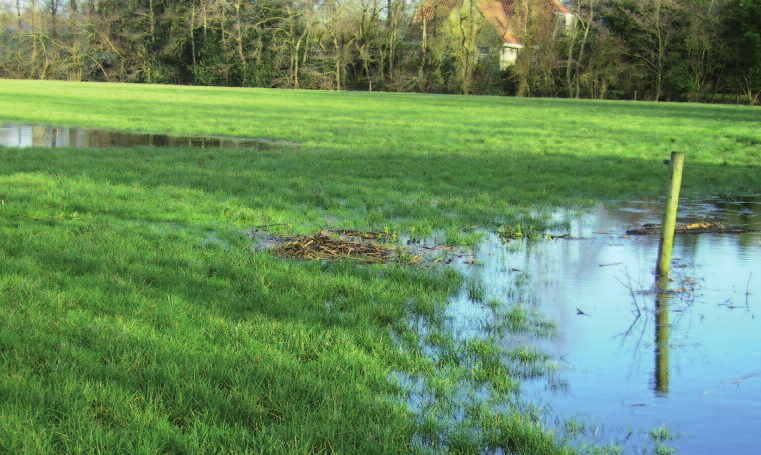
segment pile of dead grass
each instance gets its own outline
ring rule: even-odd
[[[754,231],[740,226],[727,226],[712,220],[708,220],[700,223],[686,224],[677,224],[674,231],[675,234],[694,234],[709,233],[732,234],[740,234]],[[632,235],[647,235],[660,234],[661,230],[661,226],[657,224],[646,224],[641,227],[627,230],[625,234]]]
[[[366,263],[386,263],[397,257],[398,247],[379,242],[380,237],[378,233],[366,233],[351,231],[341,231],[339,236],[331,236],[329,231],[318,233],[319,234],[284,238],[271,252],[277,256],[294,258],[307,259],[339,260],[348,259]]]

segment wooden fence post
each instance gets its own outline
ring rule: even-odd
[[[667,195],[664,214],[661,227],[661,235],[660,239],[656,272],[657,277],[668,277],[670,268],[670,264],[676,218],[684,158],[684,152],[672,152],[669,164],[671,169],[670,182]]]

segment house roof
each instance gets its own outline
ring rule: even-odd
[[[547,0],[545,6],[552,9],[556,14],[571,14],[570,10],[559,0]],[[508,12],[512,12],[516,9],[517,5],[516,6],[517,0],[495,0],[502,4],[504,10]]]
[[[503,39],[504,44],[514,47],[521,45],[520,41],[516,38],[512,30],[509,25],[509,19],[503,2],[508,0],[502,0],[502,2],[497,0],[476,0],[476,4],[484,16],[495,28]]]
[[[552,2],[555,8],[555,11],[557,14],[570,15],[572,14],[570,10],[562,3],[558,0],[552,0]]]
[[[522,47],[522,43],[517,39],[510,25],[509,16],[514,15],[517,8],[517,0],[475,0],[476,4],[478,8],[490,24],[495,28],[502,38],[504,44],[510,47]],[[420,22],[424,20],[431,20],[434,18],[436,9],[439,8],[450,10],[455,7],[462,0],[429,0],[422,3],[417,9],[415,13],[415,22]],[[562,4],[560,0],[548,0],[547,7],[551,8],[556,14],[569,15],[571,13],[566,6]]]
[[[414,22],[420,22],[424,20],[428,21],[434,19],[436,9],[438,8],[450,10],[458,4],[460,0],[430,0],[421,3],[415,10]]]

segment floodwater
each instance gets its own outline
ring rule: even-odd
[[[96,129],[60,127],[45,125],[15,124],[10,123],[0,124],[0,146],[19,148],[36,146],[49,148],[64,147],[78,148],[135,147],[141,146],[164,147],[186,147],[210,149],[226,148],[231,149],[244,149],[267,150],[274,149],[285,146],[298,146],[299,144],[291,142],[254,138],[211,136],[171,136],[159,134],[124,132]]]
[[[541,409],[545,425],[568,437],[571,419],[587,428],[575,435],[576,444],[621,444],[627,453],[649,451],[659,444],[685,454],[756,454],[761,446],[761,250],[761,233],[677,235],[673,244],[671,280],[667,293],[656,293],[654,272],[659,236],[625,236],[626,230],[647,223],[659,223],[663,213],[661,203],[640,201],[613,207],[599,206],[594,212],[578,215],[559,213],[557,219],[571,221],[571,239],[558,239],[531,243],[505,242],[488,234],[475,255],[475,265],[455,264],[470,279],[482,280],[486,301],[494,298],[535,308],[557,324],[557,336],[550,339],[528,339],[524,341],[554,355],[559,370],[550,377],[524,380],[520,396]],[[678,222],[695,222],[710,219],[761,230],[761,200],[732,203],[708,202],[695,204],[681,203]],[[465,291],[451,301],[448,312],[456,329],[466,338],[485,335],[478,332],[493,323],[493,315],[485,304],[469,300]],[[669,437],[654,442],[651,431],[666,427]],[[518,284],[529,291],[528,296],[508,290]]]

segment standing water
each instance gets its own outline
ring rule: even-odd
[[[174,136],[162,134],[114,131],[99,129],[26,124],[4,123],[0,122],[0,146],[16,148],[35,147],[51,148],[68,147],[73,148],[106,147],[185,147],[209,149],[227,148],[236,149],[270,150],[287,146],[296,146],[300,144],[292,142],[259,138],[216,136]]]
[[[656,293],[654,272],[659,236],[628,236],[626,230],[648,223],[660,223],[662,204],[634,201],[612,209],[601,205],[595,212],[567,219],[571,221],[571,238],[523,244],[505,244],[495,237],[485,239],[468,274],[482,277],[488,298],[500,298],[506,284],[521,276],[532,296],[529,303],[557,324],[557,336],[549,340],[529,341],[557,358],[558,371],[549,378],[523,381],[522,397],[542,409],[545,424],[582,444],[619,444],[629,451],[639,452],[650,445],[689,454],[757,454],[761,441],[761,320],[761,233],[731,234],[692,234],[675,236],[669,292]],[[680,209],[679,224],[709,220],[761,230],[761,202],[753,202],[693,204]],[[468,322],[483,316],[483,307],[455,298],[449,311],[455,322],[461,321],[465,330]],[[655,311],[656,305],[667,311]]]

